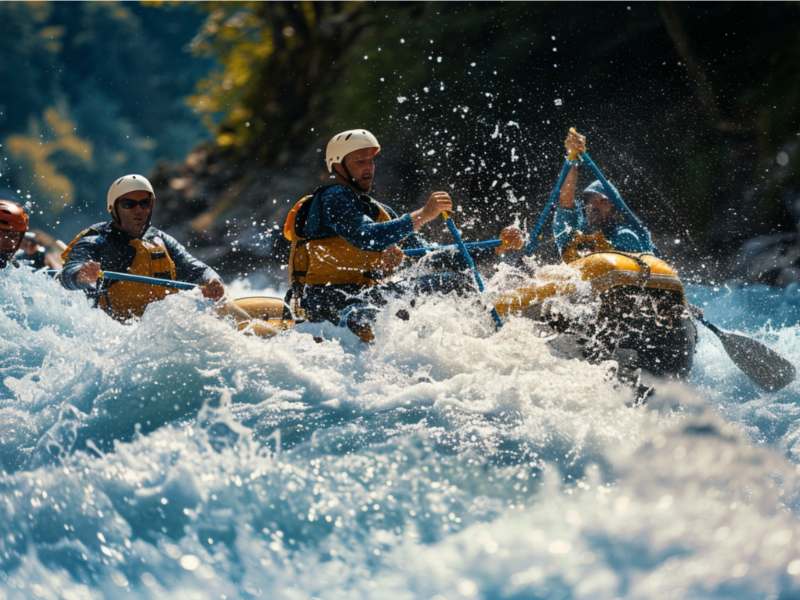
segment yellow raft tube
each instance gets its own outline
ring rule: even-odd
[[[623,253],[614,251],[591,254],[568,263],[572,271],[543,269],[537,276],[536,284],[519,288],[501,295],[495,301],[495,307],[499,314],[504,317],[515,314],[523,314],[530,306],[555,296],[568,296],[578,293],[579,286],[575,277],[576,272],[581,281],[588,283],[593,294],[597,296],[616,288],[629,288],[633,290],[662,290],[674,294],[675,300],[682,304],[686,303],[683,285],[676,272],[668,263],[650,254]]]
[[[253,296],[234,299],[218,310],[218,314],[223,317],[232,317],[236,323],[238,329],[246,333],[263,337],[270,337],[294,327],[295,323],[291,315],[289,308],[282,299],[274,297],[258,296]]]
[[[608,251],[588,255],[566,264],[547,266],[538,270],[534,283],[500,294],[493,303],[502,319],[515,315],[545,320],[540,309],[545,302],[553,298],[584,299],[587,291],[593,299],[599,300],[599,309],[593,323],[581,333],[589,341],[585,349],[587,359],[600,359],[613,355],[618,348],[634,351],[638,357],[638,365],[658,375],[685,377],[691,367],[696,339],[696,330],[689,314],[683,285],[676,271],[666,262],[652,255]],[[283,299],[268,297],[247,297],[234,300],[222,313],[233,316],[240,331],[264,337],[270,337],[293,327],[295,323]],[[571,324],[550,322],[554,329],[560,332],[570,329]]]
[[[640,367],[658,376],[686,377],[691,369],[697,337],[696,329],[689,312],[684,287],[676,271],[666,262],[653,255],[608,251],[590,254],[561,266],[545,267],[537,271],[535,283],[500,295],[495,302],[495,307],[502,318],[517,315],[538,319],[551,326],[554,331],[571,334],[580,341],[583,354],[588,360],[599,360],[626,355],[634,367]],[[562,298],[585,302],[589,299],[596,301],[597,311],[581,324],[567,322],[562,316],[542,309],[549,299]]]

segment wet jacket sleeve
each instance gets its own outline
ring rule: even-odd
[[[405,237],[399,245],[403,248],[411,249],[412,248],[424,247],[427,243],[424,237],[413,231],[413,224],[412,226],[412,233]],[[380,205],[385,209],[392,219],[398,219],[399,217],[396,211],[388,205],[382,204]]]
[[[70,252],[68,259],[63,266],[59,279],[63,287],[72,290],[81,289],[86,290],[95,288],[94,284],[79,283],[76,278],[79,271],[83,264],[91,260],[95,261],[102,264],[99,242],[99,236],[94,235],[84,237],[77,242]]]
[[[411,216],[407,214],[386,222],[377,222],[364,214],[358,204],[358,200],[344,190],[335,188],[331,188],[321,197],[323,218],[326,223],[335,233],[362,250],[382,251],[400,242],[414,233]]]
[[[187,281],[191,283],[204,283],[214,279],[221,279],[217,273],[210,267],[190,254],[185,247],[172,237],[162,232],[160,235],[170,255],[176,266],[176,276],[178,281]]]

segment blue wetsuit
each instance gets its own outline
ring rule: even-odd
[[[650,253],[656,254],[657,250],[652,241],[650,231],[638,218],[617,193],[611,199],[617,210],[618,219],[602,228],[603,235],[615,249],[623,252]],[[557,205],[553,221],[553,235],[560,254],[565,250],[578,232],[589,234],[598,231],[589,227],[586,218],[582,198],[575,198],[575,209],[566,209]],[[592,194],[599,194],[607,198],[607,194],[599,181],[595,181],[583,191],[583,195]]]
[[[358,193],[345,185],[334,185],[317,189],[307,211],[301,211],[297,218],[297,230],[306,239],[318,239],[333,236],[341,237],[362,250],[383,251],[395,244],[408,248],[424,246],[424,240],[414,232],[411,214],[399,215],[387,205],[379,203],[367,195]],[[411,279],[368,287],[353,285],[305,285],[301,293],[301,305],[310,321],[327,320],[340,325],[366,324],[373,319],[377,310],[374,306],[386,304],[386,295],[397,295],[409,292],[413,294],[456,291],[461,292],[472,287],[472,278],[460,272],[467,266],[456,252],[443,252],[431,262],[431,267],[449,271]],[[378,223],[379,205],[389,214],[391,220]],[[493,250],[482,249],[477,255],[489,254]]]
[[[310,240],[333,236],[340,236],[355,246],[363,250],[382,251],[394,245],[404,241],[408,247],[417,247],[422,245],[422,240],[414,233],[412,219],[409,213],[398,217],[396,212],[387,205],[379,203],[365,194],[358,195],[350,188],[340,185],[332,185],[318,191],[309,208],[303,227],[303,235]],[[391,217],[391,221],[377,222],[379,211],[378,206],[382,207]]]
[[[87,234],[78,241],[72,248],[61,272],[60,281],[66,289],[82,289],[91,297],[97,297],[103,290],[95,289],[93,284],[82,284],[77,281],[77,274],[83,264],[90,260],[100,263],[104,270],[111,271],[126,272],[134,258],[136,251],[130,244],[132,237],[109,222],[92,225]],[[174,238],[154,227],[150,226],[139,239],[150,241],[157,237],[162,241],[175,265],[177,280],[200,284],[219,278],[218,274],[209,266],[195,258],[178,242]]]

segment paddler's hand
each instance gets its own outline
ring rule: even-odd
[[[404,261],[405,256],[401,248],[395,245],[383,251],[381,255],[381,270],[386,273],[391,273]]]
[[[525,242],[524,235],[521,229],[515,226],[508,226],[501,231],[499,237],[501,245],[494,250],[498,254],[503,254],[507,252],[521,250],[524,246]]]
[[[79,284],[86,285],[95,285],[100,276],[101,272],[101,264],[93,260],[89,260],[80,267],[76,275],[76,280]]]
[[[440,191],[432,193],[423,207],[411,213],[414,231],[418,231],[422,226],[438,218],[442,212],[448,212],[452,211],[453,205],[452,200],[448,192]]]
[[[222,283],[219,279],[213,279],[200,286],[201,292],[203,296],[212,300],[216,301],[222,298],[225,293],[225,289]]]
[[[574,127],[569,129],[568,135],[564,142],[567,153],[567,158],[572,161],[577,160],[579,154],[586,152],[586,137],[578,133]]]

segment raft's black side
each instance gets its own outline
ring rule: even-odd
[[[666,290],[631,287],[623,287],[610,290],[601,296],[601,302],[596,321],[589,326],[587,350],[593,358],[608,358],[619,349],[632,350],[637,353],[636,366],[658,376],[685,378],[691,372],[697,339],[697,330],[679,292]]]

